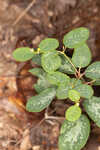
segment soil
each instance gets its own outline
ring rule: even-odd
[[[36,93],[31,86],[37,81],[37,78],[32,76],[27,72],[29,68],[36,66],[30,62],[24,63],[17,63],[13,60],[12,55],[13,50],[18,47],[23,46],[27,46],[37,48],[38,44],[43,38],[48,37],[55,37],[61,41],[64,35],[64,34],[77,27],[83,26],[89,28],[91,33],[90,37],[88,41],[89,46],[92,52],[93,61],[97,61],[100,60],[100,55],[99,51],[100,47],[100,0],[50,0],[22,0],[24,1],[16,0],[8,0],[4,1],[0,0],[0,150],[58,150],[57,144],[60,126],[64,119],[58,120],[44,120],[45,111],[38,113],[30,113],[26,112],[25,107],[26,102],[29,96],[37,94]],[[82,150],[100,150],[100,129],[98,128],[92,123],[92,132],[88,141],[84,149]],[[49,115],[63,117],[68,104],[64,103],[65,102],[55,100],[51,105],[49,109]],[[94,87],[97,96],[100,96],[100,87],[96,88]],[[61,44],[59,50],[63,49]]]

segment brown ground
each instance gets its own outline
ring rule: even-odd
[[[36,78],[33,79],[26,71],[32,66],[28,63],[17,64],[13,59],[11,54],[14,49],[23,45],[32,47],[36,48],[41,39],[45,37],[57,37],[61,42],[63,35],[72,29],[80,26],[84,26],[89,28],[91,32],[90,38],[88,42],[92,52],[93,60],[100,60],[100,52],[99,54],[100,45],[99,40],[100,42],[100,0],[38,0],[34,0],[32,7],[27,12],[23,14],[28,6],[29,7],[32,0],[4,0],[6,1],[0,0],[0,150],[58,150],[57,146],[57,142],[59,133],[59,128],[62,121],[51,120],[41,121],[44,117],[44,111],[40,113],[31,113],[25,112],[25,107],[26,99],[31,95],[36,93],[32,88],[32,83],[34,84],[36,82]],[[83,150],[100,150],[100,129],[99,129],[93,125],[92,129],[92,133],[86,146]],[[64,102],[56,101],[52,103],[49,111],[51,116],[64,116],[64,111],[68,106]],[[96,94],[100,96],[100,90],[99,86],[97,90],[95,88]],[[60,49],[63,47],[60,45]]]

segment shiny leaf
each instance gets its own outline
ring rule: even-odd
[[[88,39],[89,35],[89,30],[87,28],[81,27],[76,29],[75,29],[71,31],[64,36],[63,42],[65,46],[66,47],[70,48],[74,48],[80,45],[86,41]]]
[[[68,98],[72,101],[78,102],[80,99],[80,93],[75,90],[71,89],[73,90],[69,90],[68,93]]]
[[[63,85],[61,84],[57,89],[56,94],[57,98],[62,100],[68,98],[68,92],[71,88],[69,84],[67,85]]]
[[[40,78],[38,80],[36,84],[34,84],[34,88],[36,91],[36,92],[40,93],[41,92],[49,87],[53,86],[48,82],[48,81],[45,76],[40,76]]]
[[[79,92],[81,97],[89,99],[90,98],[93,96],[94,92],[91,86],[90,85],[82,84],[74,88],[75,90]]]
[[[45,53],[42,55],[42,66],[45,71],[51,73],[49,72],[53,72],[59,68],[61,64],[61,58],[59,57],[57,52],[55,51],[51,52]]]
[[[81,84],[82,84],[81,80],[77,80],[76,78],[73,78],[69,81],[71,82],[67,85],[63,85],[65,84],[59,86],[57,89],[56,95],[58,99],[63,99],[61,100],[68,98],[68,91],[72,89]]]
[[[63,73],[57,71],[50,74],[47,74],[47,79],[51,84],[58,85],[58,86],[62,84],[63,84],[67,85],[70,81],[70,77]]]
[[[70,107],[66,110],[65,114],[65,118],[69,121],[75,121],[79,119],[81,115],[81,111],[80,107],[79,107],[75,105]]]
[[[72,63],[76,66],[74,67],[82,68],[88,66],[91,61],[91,54],[90,50],[86,44],[84,44],[79,47],[75,48],[72,58]]]
[[[84,105],[85,110],[91,119],[95,122],[98,127],[100,127],[100,97],[97,97],[93,96],[92,98],[88,99],[86,99],[83,103],[83,107]]]
[[[13,53],[13,58],[17,61],[23,62],[26,61],[30,60],[34,55],[34,50],[28,47],[20,47],[22,48],[17,48]]]
[[[100,61],[96,62],[95,62],[88,66],[88,67],[85,71],[85,76],[92,79],[100,79]]]
[[[75,90],[69,90],[68,93],[68,97],[71,101],[78,102],[80,99],[80,93]]]
[[[32,68],[34,69],[30,69],[29,72],[33,75],[38,77],[41,78],[45,76],[46,76],[46,74],[42,68]]]
[[[31,97],[28,101],[26,106],[26,110],[28,110],[30,112],[39,112],[43,110],[47,107],[49,106],[49,105],[52,101],[55,96],[56,92],[55,88],[49,88],[45,90],[40,93],[39,95]]]
[[[74,88],[82,84],[82,81],[78,79],[74,78],[71,78],[70,86],[73,88]]]
[[[75,74],[75,70],[69,62],[66,57],[62,54],[63,55],[60,55],[62,61],[61,65],[59,69],[60,72],[71,74]],[[70,59],[70,58],[69,57],[69,59]]]
[[[61,129],[59,139],[59,150],[81,150],[85,145],[88,139],[90,131],[90,123],[88,119],[85,115],[81,115],[81,116],[77,121],[73,122],[71,122],[67,120],[65,120],[61,127]]]
[[[59,44],[58,40],[57,40],[53,38],[47,38],[43,40],[42,40],[39,45],[40,51],[41,52],[46,52],[54,50],[59,46]]]

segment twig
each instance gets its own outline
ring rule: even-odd
[[[84,83],[90,85],[96,81],[97,80],[93,80],[89,82]]]
[[[81,79],[85,74],[85,73],[84,71],[81,75],[80,73],[79,79]]]
[[[28,6],[21,14],[21,15],[18,16],[18,17],[13,24],[14,27],[22,18],[29,10],[34,4],[35,4],[36,0],[32,0],[32,1]]]
[[[60,53],[64,55],[67,59],[74,69],[77,74],[78,72],[74,65],[69,58],[64,52],[58,51]],[[76,77],[76,74],[75,75]]]

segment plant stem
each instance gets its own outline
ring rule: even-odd
[[[62,54],[63,54],[72,66],[77,74],[74,75],[77,77],[78,72],[76,68],[69,58],[64,52],[63,50],[63,52],[59,51],[58,52]]]
[[[93,80],[89,82],[86,82],[86,84],[90,85],[97,80]]]

